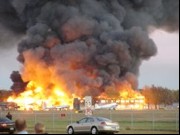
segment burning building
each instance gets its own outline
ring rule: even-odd
[[[112,103],[117,103],[118,105],[118,107],[116,109],[122,110],[127,109],[132,109],[141,110],[146,108],[147,106],[146,102],[145,101],[145,97],[139,92],[141,91],[135,90],[133,89],[130,84],[123,83],[118,89],[117,91],[116,89],[115,93],[110,90],[110,92],[106,92],[100,95],[96,100],[96,102],[107,104]]]
[[[25,32],[26,34],[18,46],[19,55],[17,59],[22,63],[23,67],[20,72],[21,76],[16,78],[18,72],[13,72],[11,77],[14,83],[12,87],[17,94],[13,96],[9,97],[8,101],[13,101],[25,107],[29,104],[33,104],[34,108],[39,109],[42,103],[46,101],[49,106],[54,105],[68,104],[72,106],[72,99],[89,95],[94,97],[99,96],[105,93],[105,95],[112,91],[115,97],[121,96],[124,92],[121,86],[127,85],[136,90],[138,86],[138,80],[139,68],[143,60],[147,60],[156,54],[157,50],[154,42],[148,36],[149,27],[152,26],[172,31],[179,29],[179,0],[153,0],[149,1],[145,0],[32,0],[1,0],[0,13],[2,23],[12,29],[14,32],[21,33]],[[5,17],[11,13],[11,17]]]

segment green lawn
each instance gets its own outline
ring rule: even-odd
[[[179,134],[179,110],[152,110],[134,111],[128,110],[130,111],[120,111],[98,110],[93,113],[94,116],[101,116],[109,118],[113,120],[114,121],[119,122],[120,126],[120,132],[118,133],[127,134]],[[33,133],[34,131],[34,124],[37,122],[41,122],[45,124],[48,133],[66,133],[66,127],[69,123],[74,122],[84,117],[85,117],[84,113],[78,113],[80,114],[75,113],[72,111],[37,111],[33,112],[19,111],[13,111],[15,112],[11,112],[13,116],[13,120],[17,119],[18,117],[22,117],[26,119],[27,121],[28,129],[29,133]],[[7,112],[0,112],[0,116],[5,116]],[[65,117],[62,117],[62,114],[65,114]]]

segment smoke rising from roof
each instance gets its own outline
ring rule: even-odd
[[[6,27],[11,27],[14,32],[21,32],[26,28],[27,38],[22,40],[18,47],[19,54],[18,59],[23,64],[28,65],[29,57],[38,60],[46,69],[53,68],[52,78],[56,74],[66,82],[66,88],[72,92],[75,92],[78,87],[84,88],[84,91],[82,95],[89,93],[97,95],[107,88],[107,86],[112,86],[116,87],[116,85],[123,82],[127,82],[131,84],[133,88],[137,88],[138,84],[137,79],[141,62],[148,59],[156,54],[157,50],[155,45],[148,35],[148,29],[152,26],[170,31],[175,31],[179,29],[179,0],[111,0],[59,0],[3,0],[0,6],[0,17]],[[22,72],[22,77],[24,81],[29,81],[33,78],[32,76],[24,77]],[[7,18],[5,14],[11,14],[11,17]],[[54,82],[49,81],[52,86]],[[2,6],[6,4],[6,8]]]

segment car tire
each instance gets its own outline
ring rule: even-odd
[[[98,129],[96,127],[92,127],[91,130],[91,134],[98,134]]]
[[[14,134],[14,131],[9,131],[9,134]]]
[[[74,134],[74,129],[71,127],[69,127],[67,131],[68,134]]]
[[[110,133],[106,133],[109,134],[116,134],[113,132],[108,132]]]

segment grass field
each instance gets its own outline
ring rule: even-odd
[[[179,134],[179,110],[143,110],[139,111],[129,110],[124,111],[106,110],[98,110],[94,112],[93,113],[94,116],[101,116],[109,118],[119,123],[120,125],[120,134]],[[11,112],[13,116],[13,120],[18,119],[16,118],[22,117],[26,119],[27,121],[28,129],[29,133],[33,133],[34,131],[34,124],[37,122],[41,122],[45,124],[47,131],[49,134],[54,133],[58,133],[62,134],[66,133],[66,127],[69,123],[74,122],[84,117],[85,117],[84,113],[75,113],[72,111],[33,111],[29,112],[25,111],[13,111],[15,112]],[[0,116],[5,116],[7,112],[0,112]]]

